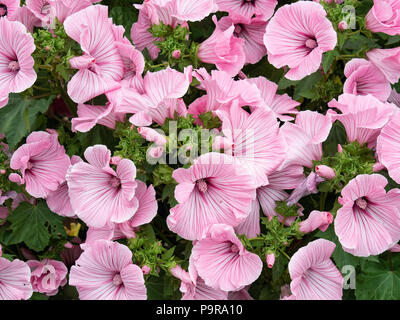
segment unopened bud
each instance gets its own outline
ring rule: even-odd
[[[326,179],[329,180],[333,179],[336,175],[335,170],[325,165],[319,165],[315,167],[315,169],[316,173],[321,177]]]
[[[347,22],[343,20],[342,22],[341,20],[338,24],[338,29],[341,30],[347,30],[349,28]]]
[[[149,266],[145,265],[141,268],[144,275],[146,275],[150,273],[151,269]]]
[[[175,59],[179,59],[181,56],[181,51],[179,50],[174,50],[172,53],[172,57]]]
[[[272,253],[268,254],[267,255],[266,260],[268,268],[272,268],[274,266],[275,260],[275,255]]]

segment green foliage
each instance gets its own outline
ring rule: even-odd
[[[220,128],[222,124],[221,120],[216,116],[215,117],[211,111],[209,111],[209,112],[201,114],[197,117],[201,120],[203,128],[209,129]]]
[[[9,146],[12,150],[17,146],[19,142],[31,132],[35,130],[41,122],[40,115],[46,112],[54,98],[54,96],[50,96],[42,99],[30,99],[17,94],[10,94],[9,98],[9,102],[4,108],[0,109],[0,129],[5,135]]]
[[[16,210],[11,213],[7,219],[11,223],[10,227],[12,232],[8,240],[8,244],[17,244],[23,242],[31,249],[39,252],[45,249],[49,244],[51,239],[58,239],[63,236],[65,236],[65,231],[63,226],[61,217],[51,212],[47,206],[45,201],[37,201],[39,202],[35,205],[25,202],[21,203]]]

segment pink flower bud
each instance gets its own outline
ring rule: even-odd
[[[338,29],[341,30],[347,30],[349,28],[347,22],[343,20],[342,22],[341,20],[338,24]]]
[[[153,142],[154,142],[159,146],[163,146],[167,144],[166,136],[162,135],[155,130],[151,128],[147,127],[139,127],[138,129],[138,133],[145,139],[148,141]]]
[[[149,266],[145,265],[142,267],[142,271],[144,275],[146,275],[150,273],[151,269]]]
[[[6,172],[6,170],[5,169],[1,169],[0,172],[0,174],[4,175]]]
[[[164,151],[164,148],[162,147],[152,147],[148,149],[148,154],[151,158],[156,159],[160,158],[162,155]]]
[[[321,177],[325,178],[325,179],[329,180],[333,179],[336,175],[335,170],[325,165],[319,165],[315,167],[315,169],[316,173]]]
[[[333,217],[331,213],[314,210],[315,211],[312,211],[307,219],[301,222],[299,227],[299,231],[303,233],[308,233],[313,231],[317,229],[318,227],[323,233],[333,221]]]
[[[115,157],[111,157],[110,162],[110,164],[117,165],[118,165],[118,163],[123,159],[119,156],[113,156]]]
[[[398,244],[394,245],[391,249],[390,247],[389,251],[394,252],[400,252],[400,245]]]
[[[73,248],[73,246],[70,242],[66,242],[64,245],[64,248],[69,249]]]
[[[338,145],[338,152],[341,153],[343,152],[342,146],[339,144]]]
[[[335,3],[337,4],[341,4],[345,1],[343,0],[335,0]]]
[[[268,268],[272,268],[274,266],[275,260],[275,255],[272,253],[268,254],[267,255],[266,260]]]
[[[174,50],[172,53],[172,57],[175,59],[179,59],[181,56],[181,51],[179,50]]]

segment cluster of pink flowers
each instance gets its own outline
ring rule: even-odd
[[[273,268],[277,252],[267,252],[264,259],[247,248],[241,237],[254,238],[260,236],[262,214],[271,221],[275,216],[287,228],[300,221],[298,231],[304,235],[319,229],[322,233],[332,224],[343,250],[355,256],[364,257],[380,254],[395,247],[400,239],[400,189],[385,190],[388,180],[377,171],[386,169],[393,180],[400,184],[400,114],[391,85],[400,79],[400,48],[369,50],[365,59],[353,58],[344,67],[345,82],[341,96],[328,102],[329,110],[325,115],[314,111],[299,111],[300,103],[287,94],[278,94],[278,85],[263,77],[248,78],[242,71],[245,65],[258,63],[264,56],[277,69],[284,68],[288,80],[300,80],[321,69],[323,54],[337,47],[337,34],[322,5],[314,1],[300,1],[278,7],[278,0],[149,0],[135,6],[139,11],[138,21],[132,25],[131,41],[124,36],[125,28],[114,24],[109,16],[108,7],[89,0],[28,0],[21,8],[18,1],[0,0],[0,108],[7,106],[9,93],[19,93],[31,87],[37,79],[32,54],[35,50],[32,32],[35,27],[52,28],[56,18],[64,27],[66,34],[80,46],[83,55],[69,59],[70,68],[78,70],[67,84],[67,94],[77,105],[77,116],[71,120],[71,132],[88,132],[97,124],[115,130],[117,122],[128,120],[143,138],[155,145],[150,151],[153,158],[158,158],[167,149],[168,139],[150,126],[164,124],[167,119],[192,115],[198,125],[203,125],[200,115],[209,112],[222,123],[212,143],[213,151],[200,155],[187,166],[174,169],[172,176],[176,183],[174,194],[177,204],[170,209],[166,221],[169,231],[193,244],[187,272],[180,264],[171,268],[170,273],[181,282],[182,299],[252,299],[247,289],[260,277],[264,267]],[[80,299],[147,299],[145,277],[150,271],[149,267],[133,264],[131,249],[115,240],[135,238],[138,228],[151,222],[157,216],[158,206],[155,187],[137,179],[137,164],[131,160],[112,156],[112,150],[101,144],[90,146],[84,151],[84,160],[78,156],[68,156],[56,130],[34,131],[10,156],[10,181],[24,187],[31,197],[45,200],[52,211],[63,217],[79,219],[88,226],[87,238],[80,246],[83,251],[69,270],[63,262],[50,259],[8,260],[0,256],[0,299],[29,299],[34,291],[53,297],[66,283],[77,288]],[[344,126],[348,141],[366,145],[376,156],[375,174],[358,174],[342,188],[338,201],[340,208],[334,213],[317,209],[307,212],[300,203],[301,198],[318,193],[318,184],[334,179],[337,173],[330,166],[314,163],[323,159],[323,145],[337,120]],[[298,249],[289,261],[290,291],[283,299],[342,299],[343,276],[331,258],[336,245],[329,240],[317,239]],[[212,71],[187,65],[180,71],[168,67],[161,71],[145,72],[146,63],[142,52],[145,48],[153,61],[159,56],[160,50],[149,28],[160,23],[172,27],[189,28],[189,22],[200,21],[211,15],[215,28],[211,36],[200,44],[196,53],[200,62],[216,66]],[[366,19],[366,27],[372,32],[400,35],[400,0],[376,0]],[[10,212],[3,204],[10,198],[16,208],[24,196],[0,188],[0,219],[6,219]],[[187,105],[183,99],[194,80],[203,94]],[[277,209],[277,202],[298,206],[297,216],[284,217]],[[108,99],[105,105],[94,105],[89,101],[103,94]],[[225,16],[218,20],[216,12],[226,12]],[[174,58],[179,59],[181,54],[175,51]]]

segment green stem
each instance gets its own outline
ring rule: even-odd
[[[44,91],[48,92],[51,90],[47,88],[43,88],[38,86],[33,86],[33,88],[39,90],[40,91]]]
[[[290,261],[291,259],[282,249],[278,248],[278,249],[280,252],[281,253]]]
[[[325,204],[328,192],[327,194],[327,192],[323,192],[321,197],[320,200],[320,211],[323,211],[325,207]]]
[[[46,97],[49,97],[51,95],[49,94],[43,94],[41,95],[34,96],[31,98],[36,99],[38,99]]]

